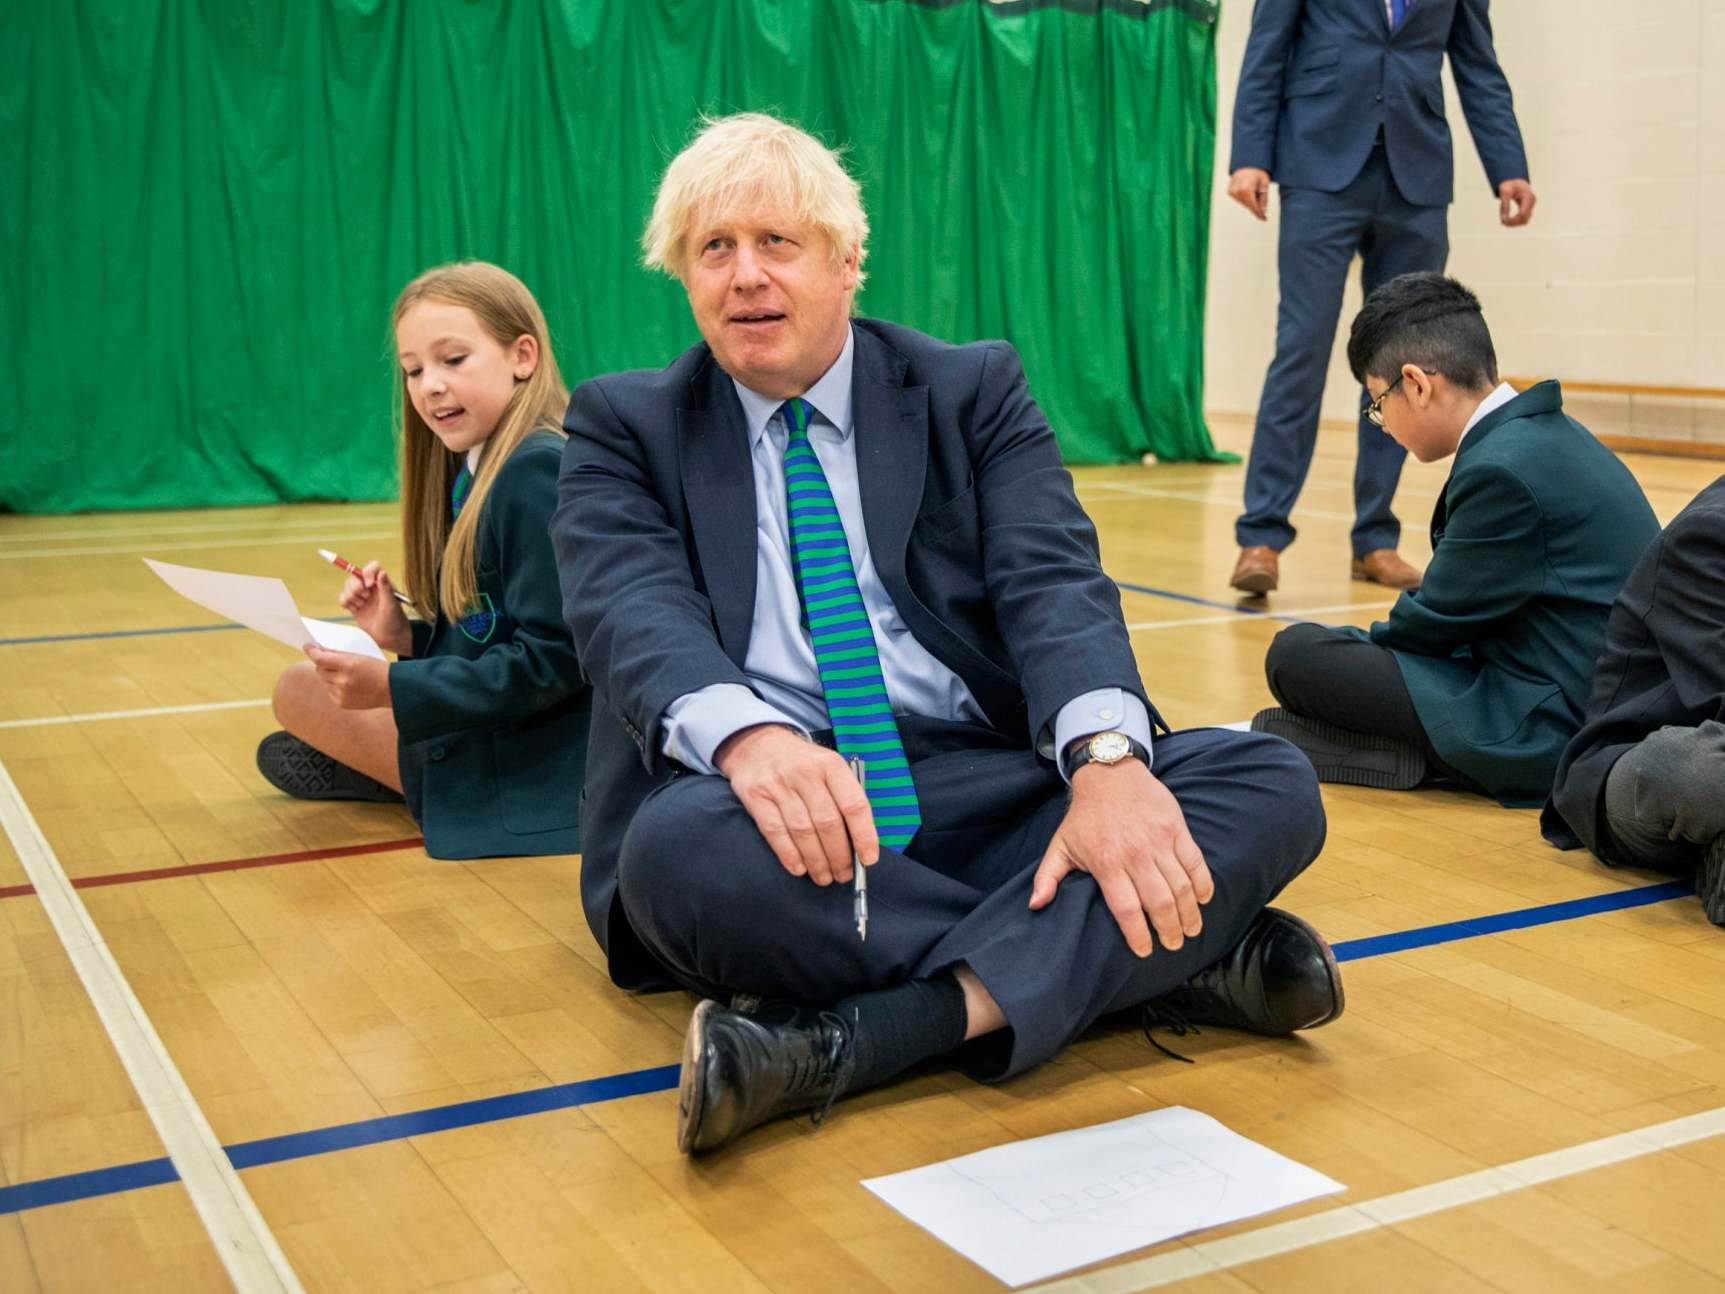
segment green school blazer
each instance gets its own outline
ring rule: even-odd
[[[576,853],[580,848],[579,817],[591,701],[561,609],[560,587],[548,531],[563,443],[553,432],[536,432],[523,441],[504,464],[483,507],[476,542],[479,606],[465,618],[413,623],[413,655],[390,665],[389,684],[400,738],[404,791],[423,832],[429,855],[445,858]]]
[[[1401,595],[1386,620],[1372,625],[1369,639],[1393,651],[1416,709],[1437,754],[1509,806],[1537,806],[1548,797],[1562,751],[1581,724],[1612,601],[1660,527],[1642,491],[1623,463],[1563,411],[1560,385],[1550,381],[1536,385],[1486,416],[1465,436],[1435,508],[1430,533],[1434,552],[1419,590]]]

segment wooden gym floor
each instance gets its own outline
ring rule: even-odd
[[[1055,1285],[1064,1290],[1725,1290],[1725,938],[1679,888],[1543,846],[1534,817],[1457,794],[1326,790],[1331,829],[1325,854],[1281,899],[1342,945],[1349,1010],[1333,1027],[1284,1043],[1215,1031],[1181,1041],[1196,1065],[1168,1061],[1127,1029],[1096,1034],[1038,1073],[995,1089],[935,1069],[841,1105],[823,1129],[788,1120],[701,1162],[675,1153],[673,1074],[689,998],[629,998],[610,988],[579,911],[575,858],[432,862],[400,808],[294,802],[273,793],[254,772],[253,747],[272,725],[264,698],[292,653],[185,604],[145,571],[141,556],[284,577],[306,612],[333,615],[336,578],[314,550],[397,559],[391,506],[294,507],[0,521],[0,1291],[228,1289],[227,1251],[243,1287],[330,1290],[987,1290],[996,1282],[875,1200],[858,1181],[1008,1141],[1184,1103],[1346,1183],[1346,1195],[1126,1256]],[[1151,694],[1176,726],[1240,721],[1268,702],[1260,660],[1281,620],[1237,611],[1227,588],[1240,466],[1080,469],[1078,487],[1101,532]],[[1275,614],[1366,625],[1390,598],[1347,577],[1352,437],[1323,435]],[[1663,521],[1717,473],[1707,463],[1633,459]],[[1408,465],[1399,501],[1411,560],[1428,555],[1423,525],[1446,468]],[[1218,438],[1239,448],[1245,429],[1223,423]]]

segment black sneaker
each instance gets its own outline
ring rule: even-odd
[[[1298,747],[1312,764],[1320,782],[1396,790],[1412,789],[1425,780],[1428,765],[1423,753],[1411,745],[1388,738],[1358,732],[1276,707],[1258,712],[1250,722],[1251,730],[1281,737]]]
[[[405,803],[402,794],[366,775],[341,763],[285,731],[277,731],[266,736],[257,749],[258,770],[272,786],[290,796],[305,799],[354,800],[386,803]]]
[[[1709,922],[1725,927],[1725,833],[1714,838],[1705,850],[1696,880],[1697,893]]]
[[[762,1123],[784,1115],[812,1111],[818,1126],[838,1095],[845,1090],[854,1071],[849,1028],[838,1014],[783,1002],[759,1003],[749,1015],[706,999],[696,1006],[686,1033],[679,1085],[677,1136],[680,1151],[689,1154],[716,1149]]]

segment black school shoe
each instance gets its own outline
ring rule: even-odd
[[[1725,833],[1711,840],[1704,853],[1696,880],[1697,892],[1708,920],[1716,925],[1725,926]]]
[[[854,1069],[849,1028],[838,1014],[781,1001],[744,1004],[753,1010],[730,1009],[706,999],[696,1006],[686,1033],[679,1085],[677,1133],[678,1147],[685,1155],[716,1149],[762,1123],[787,1114],[814,1111],[817,1125],[847,1086]]]
[[[1338,964],[1328,942],[1306,921],[1283,911],[1266,906],[1229,954],[1173,991],[1144,1005],[1143,1021],[1146,1031],[1165,1025],[1179,1035],[1200,1024],[1238,1029],[1266,1036],[1282,1036],[1322,1026],[1338,1018],[1344,1010],[1345,996]]]
[[[257,763],[260,773],[273,787],[295,798],[369,801],[383,803],[405,803],[402,794],[319,751],[286,731],[277,731],[266,736],[257,749]]]
[[[1388,738],[1357,732],[1324,721],[1303,716],[1281,708],[1271,708],[1258,712],[1250,722],[1251,730],[1281,737],[1299,748],[1313,766],[1320,782],[1394,790],[1412,789],[1425,780],[1428,765],[1423,753],[1411,745]]]

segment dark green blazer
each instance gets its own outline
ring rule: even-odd
[[[439,858],[561,854],[580,851],[579,818],[591,701],[562,613],[559,583],[548,529],[563,445],[562,436],[538,431],[522,442],[504,464],[483,507],[475,546],[480,608],[461,620],[413,621],[413,653],[390,666],[389,684],[400,740],[404,792],[424,834],[428,854]]]
[[[1580,727],[1611,604],[1646,546],[1659,533],[1658,523],[1638,484],[1617,457],[1563,411],[1559,383],[1544,381],[1485,416],[1464,438],[1434,512],[1430,533],[1434,552],[1420,589],[1400,596],[1387,620],[1373,625],[1369,639],[1393,651],[1431,745],[1444,760],[1509,806],[1543,804],[1565,745]]]

